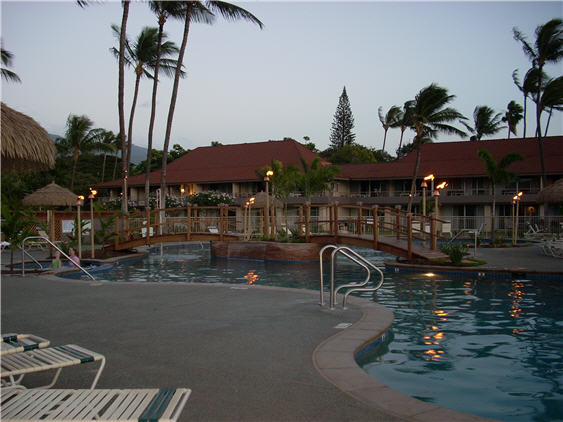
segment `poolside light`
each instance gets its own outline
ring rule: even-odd
[[[519,192],[513,196],[512,201],[512,218],[513,222],[512,227],[512,241],[513,247],[517,242],[518,233],[519,207],[519,202],[523,196],[523,192]],[[514,212],[516,208],[516,213]]]
[[[270,236],[270,230],[269,219],[270,215],[269,204],[269,183],[270,179],[274,174],[275,173],[271,170],[267,170],[265,178],[264,176],[264,180],[266,183],[266,204],[264,218],[265,218],[264,233],[265,236],[268,237]]]
[[[81,229],[81,217],[80,213],[81,207],[84,203],[84,196],[80,195],[78,196],[77,197],[77,203],[76,201],[77,209],[77,227],[78,249],[78,256],[80,259],[82,258],[81,247],[82,230]]]
[[[439,190],[443,189],[448,186],[448,183],[445,181],[439,184],[438,184],[434,190],[433,194],[435,201],[435,217],[437,220],[439,213],[438,202],[438,198],[440,194],[439,191]]]
[[[94,259],[95,257],[94,230],[94,226],[93,205],[93,198],[94,200],[96,193],[97,195],[97,191],[90,188],[90,194],[88,197],[90,200],[90,223],[91,251],[91,258]]]

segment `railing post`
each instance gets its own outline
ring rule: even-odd
[[[303,234],[303,226],[304,222],[303,213],[303,205],[299,205],[299,219],[298,228],[299,236],[302,236]]]
[[[396,234],[397,240],[400,240],[401,234],[401,226],[400,215],[400,211],[399,209],[395,209],[396,215]]]
[[[360,237],[363,233],[362,222],[362,204],[360,201],[358,208],[358,216],[357,220],[358,228],[358,234]]]
[[[408,249],[408,260],[412,260],[412,213],[408,213],[407,218],[407,229]]]
[[[219,229],[220,231],[220,238],[221,242],[223,240],[224,226],[225,226],[224,221],[224,205],[220,205],[219,209],[220,213]]]
[[[188,241],[191,240],[191,206],[188,205],[186,208],[187,221],[186,222],[186,237]]]
[[[373,232],[374,248],[378,250],[379,236],[379,230],[378,217],[379,209],[378,205],[376,205],[372,208],[373,220]]]
[[[305,234],[306,242],[309,242],[310,240],[310,236],[309,217],[309,210],[310,204],[308,201],[304,206],[304,210],[305,228]]]
[[[339,219],[338,207],[338,203],[335,203],[334,208],[334,213],[333,211],[334,217],[334,229],[335,227],[334,233],[336,238],[338,238],[339,232],[339,223],[338,219]]]
[[[150,243],[150,230],[151,226],[150,217],[150,209],[147,208],[146,211],[146,220],[147,224],[146,231],[146,243]]]
[[[431,250],[436,250],[437,246],[437,226],[436,222],[435,213],[431,214],[430,227],[431,231],[430,238],[430,244]]]

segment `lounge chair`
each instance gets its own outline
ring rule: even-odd
[[[10,246],[10,242],[5,241],[1,241],[0,244],[1,250],[4,250],[5,248]]]
[[[2,421],[43,421],[47,419],[52,420],[77,421],[103,421],[176,422],[191,393],[190,389],[180,388],[175,389],[99,390],[22,390],[13,389],[2,391],[1,397]]]
[[[61,372],[62,368],[75,365],[79,365],[84,363],[100,361],[100,366],[92,384],[90,389],[94,389],[105,365],[105,357],[102,355],[76,345],[65,345],[3,355],[1,362],[1,369],[2,387],[16,387],[25,388],[20,385],[23,378],[26,374],[50,370],[57,370],[50,384],[36,388],[42,389],[52,387],[56,382]]]
[[[44,348],[48,347],[50,343],[48,340],[31,334],[2,334],[0,341],[0,355],[2,356],[10,354]]]
[[[207,229],[210,233],[215,234],[219,234],[219,231],[217,227],[213,226],[208,226]]]

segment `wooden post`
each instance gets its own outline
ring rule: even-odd
[[[298,233],[299,231],[299,236],[302,236],[303,234],[303,220],[304,222],[303,213],[303,206],[301,205],[299,205],[299,223],[298,227],[299,227]]]
[[[306,203],[304,206],[305,227],[305,234],[306,242],[309,242],[310,238],[309,216],[309,203]]]
[[[399,209],[395,209],[396,217],[396,234],[397,240],[400,240],[401,234],[401,228],[400,215],[400,211]]]
[[[363,208],[361,204],[358,208],[358,234],[360,237],[363,233],[362,220],[362,210]]]
[[[374,210],[372,211],[373,217],[373,227],[374,249],[378,249],[379,236],[379,232],[378,215],[379,210],[377,205],[376,205],[372,208]]]
[[[335,203],[334,210],[334,218],[335,230],[335,234],[336,238],[338,238],[339,232],[339,222],[338,203]]]
[[[220,239],[222,242],[223,238],[225,224],[224,219],[224,211],[225,207],[224,206],[220,206],[219,208],[220,214],[219,228],[220,232]]]
[[[146,229],[146,242],[147,244],[150,243],[150,230],[151,226],[150,217],[150,211],[148,208],[146,211],[146,220],[147,224]]]
[[[434,217],[435,213],[431,215],[430,224],[430,247],[434,252],[436,249],[437,240],[436,229],[436,218]]]
[[[407,229],[408,249],[408,260],[412,260],[412,213],[408,213],[407,220]]]
[[[190,222],[191,216],[191,208],[190,206],[186,206],[186,240],[188,240],[188,242],[191,238],[191,220]]]

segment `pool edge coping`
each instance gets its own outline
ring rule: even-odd
[[[341,332],[333,335],[321,342],[315,349],[312,356],[314,367],[323,378],[357,400],[386,414],[410,421],[423,422],[449,422],[454,421],[489,422],[497,420],[458,411],[422,401],[400,392],[379,381],[374,377],[365,372],[356,362],[355,355],[365,347],[382,337],[390,328],[394,320],[394,316],[391,310],[380,304],[355,297],[350,297],[349,302],[360,309],[362,313],[361,319]]]

